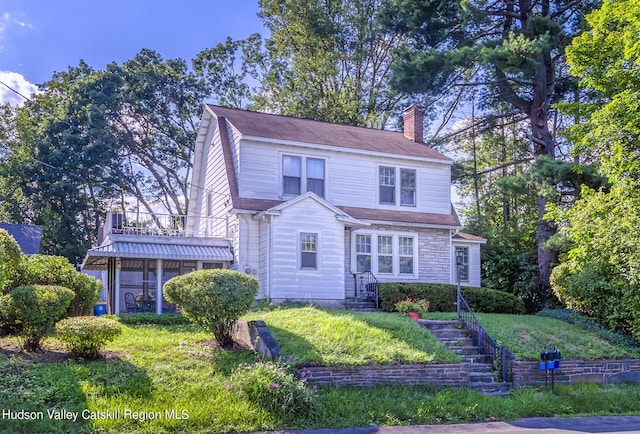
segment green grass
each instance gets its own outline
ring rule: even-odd
[[[635,358],[640,357],[640,352],[614,344],[604,339],[594,332],[585,330],[576,325],[552,318],[532,315],[484,314],[477,314],[482,325],[495,340],[515,354],[517,358],[528,360],[539,360],[540,352],[554,346],[561,351],[561,359],[576,359],[593,360],[611,358]],[[456,313],[428,313],[428,319],[456,319]]]
[[[373,364],[389,364],[400,361],[404,363],[430,363],[459,362],[459,357],[452,353],[430,333],[402,315],[395,313],[379,313],[351,312],[343,310],[320,309],[313,307],[302,307],[277,310],[266,312],[253,312],[243,317],[248,320],[263,320],[280,346],[281,354],[286,357],[292,354],[299,363],[315,363],[325,365],[333,365],[338,364],[350,366]]]
[[[143,433],[215,433],[277,429],[332,428],[353,426],[426,424],[511,419],[530,416],[551,416],[640,414],[640,387],[624,385],[610,386],[585,385],[556,388],[555,394],[538,389],[516,390],[507,398],[485,397],[474,391],[401,386],[357,387],[319,387],[318,410],[313,414],[294,417],[271,412],[248,401],[226,385],[233,382],[232,374],[238,364],[254,362],[258,355],[248,351],[219,351],[205,344],[212,337],[193,326],[145,325],[123,326],[123,334],[108,346],[105,357],[96,361],[66,359],[54,353],[57,348],[53,339],[44,341],[50,350],[43,355],[57,360],[45,361],[42,354],[34,356],[7,350],[0,354],[0,401],[4,410],[45,412],[45,420],[0,420],[0,433],[64,433],[68,432]],[[136,412],[161,412],[162,417],[154,420],[127,419],[62,421],[48,420],[45,410],[53,408],[76,412],[102,412],[129,409]],[[383,330],[389,324],[402,324],[405,320],[397,315],[381,315],[376,321],[360,314],[300,310],[308,315],[329,316],[359,327]],[[188,419],[171,419],[164,417],[164,410],[175,410],[188,413]],[[16,343],[15,338],[0,339],[4,348]],[[411,348],[410,339],[396,338]],[[398,336],[402,331],[387,332]],[[335,334],[345,339],[339,329]]]

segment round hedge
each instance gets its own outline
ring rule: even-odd
[[[99,350],[103,348],[105,344],[111,341],[120,334],[122,330],[119,322],[113,319],[91,316],[78,316],[63,319],[57,323],[55,329],[58,339],[62,341],[66,348],[72,352],[75,356],[86,358],[97,358]]]
[[[24,257],[18,244],[12,236],[5,229],[0,229],[0,295],[8,293],[14,288],[19,285],[19,277],[21,273],[22,263]]]
[[[222,347],[229,347],[233,345],[232,330],[237,318],[248,311],[257,293],[259,285],[256,279],[235,271],[223,269],[193,271],[185,275],[175,277],[166,282],[163,288],[166,299],[180,307],[183,314],[197,324],[213,333],[218,344]]]

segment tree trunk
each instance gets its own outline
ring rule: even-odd
[[[552,93],[552,86],[554,73],[550,53],[547,52],[539,57],[538,68],[534,80],[534,92],[529,114],[531,126],[534,155],[538,158],[543,155],[555,159],[555,147],[554,140],[549,130],[548,122],[549,108],[549,97]],[[540,192],[537,197],[538,213],[538,221],[536,235],[539,274],[541,281],[541,301],[545,303],[550,293],[550,277],[553,264],[557,263],[558,256],[556,252],[545,249],[544,244],[550,237],[556,233],[556,228],[549,222],[543,219],[546,213],[547,198]]]

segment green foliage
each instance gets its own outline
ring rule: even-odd
[[[17,286],[17,282],[21,271],[23,259],[23,255],[19,246],[13,237],[4,229],[0,229],[0,295],[7,293]]]
[[[25,260],[24,265],[24,271],[20,279],[23,285],[56,285],[65,287],[72,290],[75,294],[67,312],[67,316],[92,315],[94,306],[98,300],[102,287],[102,283],[98,280],[92,277],[79,272],[75,268],[65,257],[42,255],[32,255]]]
[[[428,311],[430,304],[428,300],[423,299],[407,298],[394,303],[395,310],[401,313],[406,314],[410,312],[414,312],[420,314],[421,316],[425,315]]]
[[[55,330],[57,338],[62,341],[67,348],[76,356],[86,358],[97,358],[99,352],[105,345],[116,337],[121,334],[121,325],[115,320],[103,317],[87,316],[78,316],[64,319],[56,323]]]
[[[393,32],[384,31],[376,17],[384,2],[380,0],[336,0],[329,2],[314,0],[259,0],[260,16],[270,35],[266,42],[266,70],[262,82],[264,91],[254,96],[254,108],[294,116],[353,125],[385,127],[390,116],[397,110],[399,102],[407,99],[407,94],[398,92],[389,86],[390,74],[390,65],[395,56],[394,51],[405,43],[403,39]]]
[[[175,277],[164,284],[164,292],[168,301],[179,306],[186,317],[213,333],[217,342],[223,347],[228,347],[233,344],[232,329],[238,317],[248,311],[258,291],[258,283],[255,279],[235,271],[219,269],[221,270],[202,270]]]
[[[457,289],[456,285],[442,284],[416,283],[380,283],[380,307],[386,311],[394,311],[396,302],[408,298],[429,299],[431,311],[442,312],[456,311],[456,297]],[[462,293],[472,309],[477,312],[496,313],[524,313],[524,304],[519,297],[500,291],[482,288],[461,287]]]
[[[50,331],[56,322],[64,316],[74,295],[73,291],[63,287],[55,286],[34,285],[18,287],[11,291],[9,295],[11,299],[8,303],[2,303],[8,306],[8,314],[19,322],[20,328],[20,335],[24,342],[24,348],[28,351],[34,351],[39,348],[41,339]]]
[[[640,238],[637,229],[640,225],[640,201],[639,186],[637,181],[616,182],[609,193],[584,189],[584,198],[568,210],[555,209],[552,215],[559,222],[565,223],[561,232],[571,241],[561,263],[554,271],[552,277],[553,288],[558,297],[566,306],[601,320],[610,328],[628,333],[636,338],[640,337],[640,255],[637,248]]]
[[[276,414],[300,417],[312,417],[317,410],[318,400],[317,386],[309,386],[304,376],[298,380],[287,364],[276,362],[259,360],[250,364],[240,364],[232,375],[228,389],[238,392],[240,396],[247,399],[254,404]]]
[[[161,325],[186,325],[191,324],[191,321],[185,316],[181,314],[167,313],[160,315],[153,313],[137,313],[133,314],[128,314],[117,317],[122,324],[133,325],[131,326],[148,324]]]

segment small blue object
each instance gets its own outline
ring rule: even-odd
[[[107,307],[106,303],[99,303],[94,306],[94,315],[97,316],[106,315],[107,313]]]

